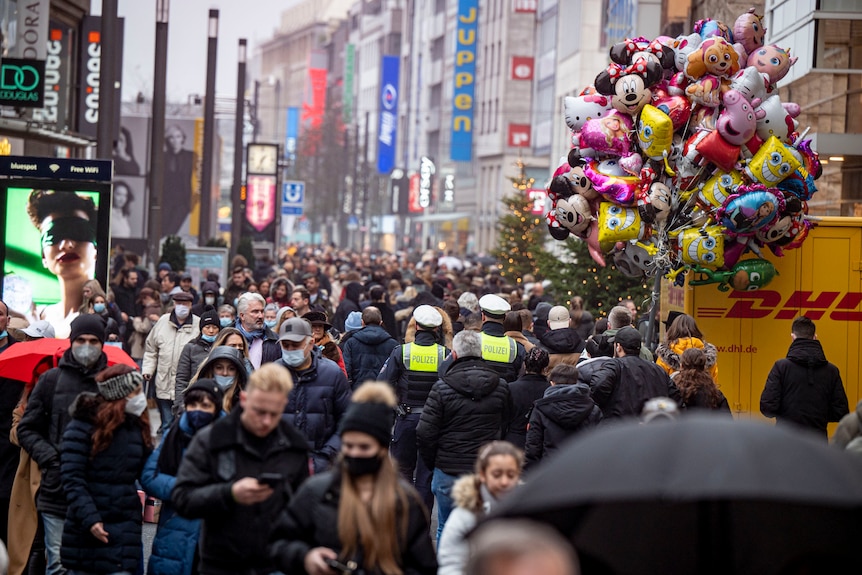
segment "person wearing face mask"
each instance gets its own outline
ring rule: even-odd
[[[64,432],[60,455],[63,491],[70,503],[64,524],[61,553],[63,567],[71,572],[98,575],[122,572],[135,573],[143,558],[141,504],[136,484],[153,446],[141,373],[131,367],[117,363],[96,375],[98,393],[83,392],[77,397],[70,410],[73,418]]]
[[[239,402],[240,392],[246,389],[249,373],[246,368],[246,360],[239,349],[225,345],[215,345],[206,359],[201,365],[196,375],[192,380],[193,384],[197,379],[208,378],[215,380],[224,394],[224,399],[220,408],[229,414]],[[177,396],[182,398],[182,393]]]
[[[184,346],[178,360],[176,376],[176,390],[174,400],[174,413],[178,412],[177,408],[182,401],[182,393],[189,385],[201,364],[209,354],[220,330],[217,313],[214,309],[203,313],[199,320],[200,335],[189,342]]]
[[[279,339],[282,350],[282,359],[276,362],[289,370],[295,385],[290,394],[284,418],[306,436],[310,449],[315,473],[328,469],[340,450],[340,439],[337,433],[338,425],[348,405],[351,391],[346,376],[336,363],[324,357],[314,342],[311,323],[301,318],[290,318],[283,323],[279,331]]]
[[[200,318],[191,314],[192,295],[180,290],[172,295],[174,308],[171,312],[163,314],[155,324],[147,337],[142,366],[144,379],[155,384],[155,392],[161,423],[158,433],[160,434],[167,430],[173,419],[173,405],[175,396],[177,371],[179,359],[184,346],[198,336]]]
[[[248,357],[255,370],[263,364],[278,360],[281,354],[278,338],[272,330],[264,324],[264,309],[266,302],[260,294],[252,292],[246,292],[239,297],[237,308],[238,316],[235,326],[243,335],[248,343]]]
[[[245,390],[241,392],[238,408],[196,433],[182,459],[171,495],[172,503],[183,517],[203,520],[198,551],[201,556],[197,571],[203,575],[269,575],[276,571],[265,550],[278,517],[309,473],[307,440],[282,417],[293,382],[285,368],[270,362],[253,373]]]
[[[274,331],[277,326],[277,319],[279,308],[278,304],[268,303],[264,308],[264,325],[269,329]]]
[[[222,328],[232,327],[235,325],[236,315],[236,309],[231,305],[226,303],[218,307],[219,321]]]
[[[190,575],[195,571],[196,550],[200,531],[200,520],[186,518],[179,515],[171,500],[171,495],[182,458],[192,439],[197,433],[222,416],[221,407],[224,395],[221,386],[213,379],[201,378],[189,386],[183,395],[184,411],[174,422],[161,443],[149,457],[142,473],[141,483],[147,494],[161,500],[162,504],[157,531],[148,565],[148,575]]]
[[[352,566],[352,572],[386,574],[434,574],[438,571],[435,553],[430,537],[428,511],[414,488],[401,478],[396,464],[389,456],[390,431],[394,423],[396,399],[391,387],[383,382],[368,382],[358,387],[339,427],[341,439],[340,457],[332,470],[314,476],[305,482],[282,515],[271,539],[270,554],[278,570],[286,573],[331,574],[330,560]]]
[[[56,367],[45,372],[37,382],[28,400],[27,406],[17,429],[19,444],[36,462],[42,471],[41,485],[36,504],[44,525],[47,561],[48,565],[46,573],[50,575],[63,574],[65,570],[60,558],[60,550],[67,507],[67,500],[61,484],[60,449],[64,431],[71,421],[69,409],[78,395],[83,392],[98,393],[95,375],[107,367],[107,358],[102,350],[105,338],[105,325],[97,315],[80,315],[72,322],[70,328],[70,347],[63,354]]]
[[[207,281],[203,283],[200,296],[197,303],[192,308],[192,314],[200,316],[206,311],[210,309],[216,309],[218,305],[219,293],[218,283]]]
[[[99,315],[106,324],[106,342],[121,342],[125,334],[125,324],[121,323],[122,319],[119,311],[113,303],[107,301],[107,298],[102,294],[95,294],[91,300],[87,313]],[[117,343],[116,345],[121,345],[121,343]]]

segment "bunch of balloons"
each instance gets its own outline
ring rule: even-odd
[[[691,284],[720,283],[719,289],[753,290],[764,286],[776,275],[773,265],[762,257],[764,245],[777,255],[801,245],[810,229],[807,202],[816,191],[814,181],[822,174],[818,156],[798,129],[799,105],[780,101],[776,86],[795,62],[788,49],[764,45],[765,27],[753,8],[738,18],[732,27],[711,19],[699,21],[688,36],[628,39],[610,48],[610,64],[581,95],[565,98],[565,120],[572,133],[572,149],[547,186],[552,207],[546,217],[552,237],[562,241],[572,234],[588,242],[592,258],[603,267],[610,256],[619,270],[634,277],[661,274],[680,283],[689,269],[697,272]],[[756,259],[740,259],[750,251]]]

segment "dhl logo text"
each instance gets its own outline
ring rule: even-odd
[[[731,291],[728,296],[729,299],[736,300],[730,308],[697,306],[696,315],[703,318],[746,319],[759,319],[768,318],[780,320],[791,320],[802,314],[815,321],[826,317],[834,321],[862,321],[862,312],[859,308],[862,303],[862,292],[847,292],[829,291],[817,292],[796,290],[787,298],[780,292],[769,290],[760,290],[751,292]]]

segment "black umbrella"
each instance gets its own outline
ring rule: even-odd
[[[725,417],[693,416],[679,420],[646,424],[626,423],[604,427],[575,438],[528,477],[526,484],[508,497],[492,515],[531,518],[552,524],[572,540],[582,559],[582,573],[660,574],[685,573],[759,574],[788,573],[802,566],[814,567],[814,572],[855,561],[862,544],[862,462],[806,433],[756,422],[734,421]]]

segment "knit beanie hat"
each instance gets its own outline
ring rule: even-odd
[[[143,377],[141,373],[129,366],[121,364],[117,364],[98,373],[95,378],[97,383],[99,394],[109,401],[113,401],[125,398],[138,387],[143,385]]]
[[[218,313],[215,309],[211,309],[204,312],[200,317],[199,327],[201,330],[208,325],[212,325],[221,328]]]
[[[350,312],[346,321],[345,322],[345,331],[349,332],[350,331],[359,330],[362,326],[361,319],[362,313],[357,311]]]
[[[391,440],[391,432],[395,422],[395,412],[393,408],[383,403],[359,403],[353,402],[348,407],[339,425],[339,435],[349,431],[358,431],[373,436],[382,446],[388,446]]]
[[[105,322],[101,317],[95,314],[82,314],[73,320],[70,327],[71,328],[69,340],[72,341],[83,335],[91,335],[97,337],[102,344],[106,340],[105,329]]]
[[[214,404],[220,409],[223,401],[224,395],[222,390],[214,379],[206,378],[202,378],[189,385],[183,393],[184,397],[184,403],[191,391],[196,390],[204,391],[210,395]]]

